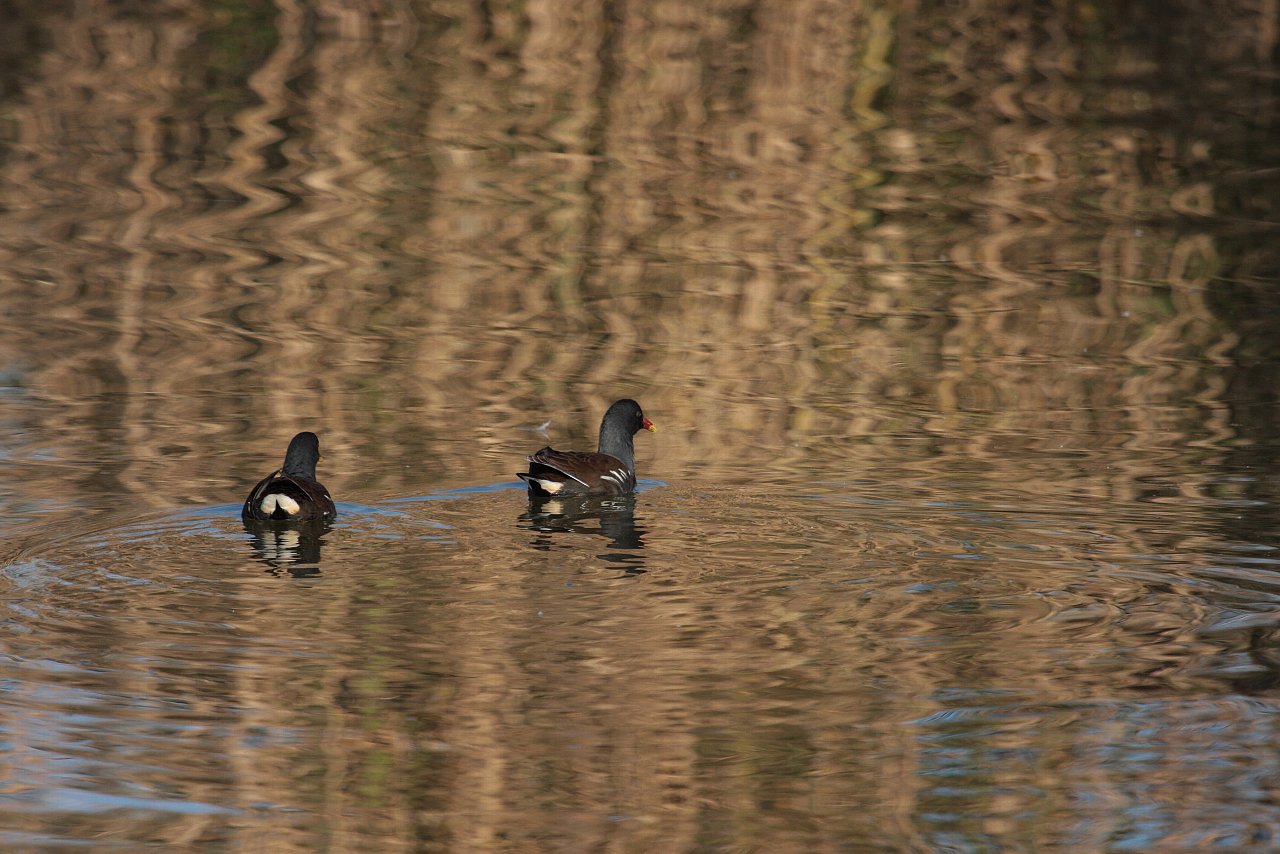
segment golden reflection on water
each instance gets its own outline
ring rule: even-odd
[[[1239,703],[1221,689],[1266,671],[1239,659],[1246,647],[1265,657],[1278,590],[1268,566],[1196,550],[1190,542],[1158,561],[1141,553],[1133,533],[1195,512],[1112,503],[1089,511],[1072,502],[993,506],[989,491],[947,508],[927,483],[906,499],[884,484],[868,483],[845,498],[666,487],[643,491],[634,504],[581,511],[629,518],[643,541],[623,544],[630,562],[608,560],[618,543],[604,528],[567,531],[525,512],[520,491],[440,496],[379,509],[352,508],[322,539],[318,564],[292,576],[240,533],[232,511],[157,518],[41,549],[41,558],[7,565],[11,630],[5,646],[10,689],[6,731],[25,748],[6,760],[9,796],[26,795],[9,826],[33,834],[55,819],[60,837],[222,841],[241,849],[413,847],[413,840],[461,851],[510,845],[584,850],[610,841],[626,850],[695,850],[709,839],[794,851],[807,841],[838,851],[848,841],[884,850],[958,833],[979,839],[1007,820],[1038,841],[1130,833],[1111,799],[1131,789],[1145,802],[1185,801],[1226,827],[1241,819],[1228,804],[1248,787],[1201,757],[1208,750],[1227,766],[1247,760],[1275,703],[1263,696]],[[1177,791],[1185,773],[1223,785],[1188,799]],[[1210,563],[1235,583],[1210,589]],[[1274,770],[1270,751],[1256,758],[1258,774]],[[1164,818],[1166,839],[1184,825]]]
[[[935,75],[983,93],[981,14],[947,19],[963,36],[949,67],[887,71],[882,58],[894,21],[850,3],[834,18],[825,4],[798,3],[693,14],[659,2],[614,20],[597,7],[530,12],[527,19],[458,3],[372,14],[319,5],[316,20],[289,11],[237,24],[191,12],[156,22],[100,10],[49,27],[46,65],[9,105],[13,156],[0,176],[9,203],[4,287],[12,353],[43,434],[58,438],[60,458],[99,467],[83,500],[100,504],[123,490],[154,506],[233,494],[258,452],[305,425],[322,431],[334,465],[334,489],[371,496],[506,478],[515,431],[546,419],[587,438],[603,401],[631,392],[680,429],[657,441],[656,474],[731,478],[768,462],[790,473],[828,439],[874,437],[845,447],[854,467],[876,460],[910,400],[942,434],[976,411],[987,422],[963,450],[983,456],[992,435],[1066,433],[1075,448],[1109,433],[1159,445],[1172,430],[1215,441],[1231,437],[1223,408],[1212,404],[1235,339],[1204,301],[1215,274],[1231,274],[1204,222],[1164,217],[1177,198],[1204,193],[1182,180],[1214,142],[1113,127],[1091,138],[1077,120],[1113,101],[1091,102],[1058,73],[1019,89],[1030,47],[1012,50],[987,110],[957,112],[935,97],[897,98],[883,111],[885,87]],[[1011,31],[1031,42],[1042,29],[1054,34],[1054,67],[1082,61],[1057,23],[1023,21]],[[1203,400],[1193,424],[1154,424],[1152,406]],[[66,471],[32,464],[21,480],[54,493]],[[398,460],[423,461],[396,477]],[[1037,109],[1016,113],[1020,93]],[[472,453],[445,448],[457,437]]]
[[[1274,681],[1270,524],[1263,465],[1274,455],[1273,230],[1275,10],[1222,3],[1174,16],[1154,7],[1009,9],[781,0],[752,3],[441,3],[169,6],[147,16],[107,3],[18,10],[24,47],[0,47],[0,264],[4,562],[9,601],[6,844],[35,845],[44,837],[282,850],[670,850],[1100,849],[1118,840],[1173,848],[1239,840],[1261,795],[1203,757],[1265,763],[1275,745],[1264,724]],[[534,506],[502,485],[541,444],[590,448],[605,404],[634,395],[663,427],[637,443],[642,495],[618,505]],[[342,506],[332,531],[244,532],[231,509],[298,429],[322,435],[322,477]],[[1144,822],[1128,810],[1145,799],[1163,806]]]

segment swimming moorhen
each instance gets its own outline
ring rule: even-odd
[[[558,451],[546,446],[528,457],[529,471],[517,475],[527,483],[529,496],[603,494],[628,494],[636,487],[633,435],[642,429],[655,431],[656,427],[643,413],[638,403],[630,399],[621,399],[611,405],[601,421],[598,452]]]
[[[327,489],[316,480],[316,466],[320,458],[319,443],[316,434],[308,431],[298,433],[289,444],[282,468],[267,476],[256,485],[247,498],[242,509],[242,518],[246,520],[267,521],[296,521],[333,519],[336,515],[335,505]]]

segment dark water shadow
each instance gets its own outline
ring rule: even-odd
[[[546,551],[556,547],[560,534],[599,536],[609,541],[604,548],[612,550],[598,556],[600,560],[619,565],[625,573],[636,574],[647,572],[641,551],[644,547],[643,537],[648,533],[647,528],[637,524],[635,515],[636,495],[608,497],[589,496],[560,498],[550,497],[530,497],[527,511],[519,515],[518,526],[534,532],[530,544],[536,549]]]
[[[296,578],[319,576],[323,541],[324,536],[332,529],[332,523],[325,520],[315,520],[303,522],[275,522],[251,520],[242,520],[245,530],[250,536],[250,542],[253,558],[265,564],[269,574],[278,576],[285,572]]]

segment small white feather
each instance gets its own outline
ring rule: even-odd
[[[266,495],[260,504],[260,508],[264,514],[269,516],[273,514],[277,508],[281,509],[288,515],[293,515],[299,512],[300,506],[297,501],[286,495],[273,493]]]

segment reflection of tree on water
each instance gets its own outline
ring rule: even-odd
[[[254,558],[266,564],[273,575],[279,575],[282,569],[295,577],[319,576],[320,572],[321,546],[323,536],[331,529],[331,525],[323,520],[289,523],[249,520],[244,520],[244,527],[250,535]]]
[[[621,564],[627,573],[646,572],[642,555],[637,553],[644,548],[643,537],[648,530],[636,525],[635,516],[636,495],[607,497],[589,496],[556,498],[530,497],[528,510],[520,516],[520,526],[536,532],[531,544],[538,550],[549,550],[555,546],[555,534],[566,533],[604,536],[610,541],[605,547],[622,553],[607,553],[599,556],[601,560]]]

